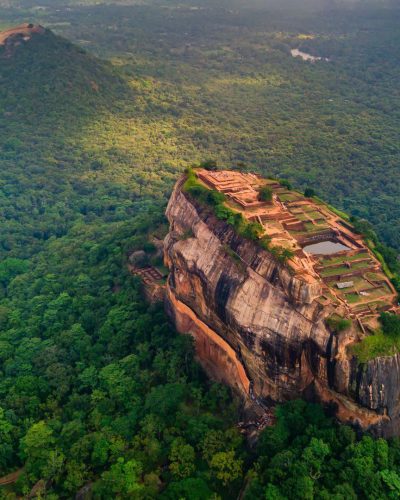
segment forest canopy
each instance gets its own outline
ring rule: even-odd
[[[217,164],[256,171],[285,180],[308,194],[320,196],[356,217],[360,233],[375,231],[387,246],[375,246],[397,274],[400,227],[399,126],[398,100],[399,60],[399,6],[387,8],[324,5],[315,11],[276,10],[254,3],[252,8],[232,9],[232,2],[167,2],[120,2],[110,5],[89,2],[44,2],[0,2],[1,29],[30,20],[54,30],[21,46],[11,58],[0,58],[0,474],[22,471],[14,489],[1,488],[4,499],[28,494],[34,485],[48,498],[70,498],[89,484],[95,498],[235,498],[241,491],[245,498],[298,499],[399,498],[400,441],[375,440],[336,423],[318,407],[295,401],[277,409],[277,424],[263,433],[257,449],[249,449],[237,428],[239,404],[226,388],[210,382],[196,363],[190,338],[176,335],[160,307],[145,304],[139,282],[127,272],[127,254],[144,247],[155,230],[161,238],[166,225],[163,214],[172,185],[185,168],[205,160],[210,169]],[[313,64],[291,57],[293,47],[330,60]]]

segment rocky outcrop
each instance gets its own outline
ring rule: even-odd
[[[331,403],[342,421],[357,423],[364,428],[373,428],[376,432],[387,435],[398,433],[400,366],[398,357],[379,358],[362,367],[347,355],[346,346],[355,340],[360,333],[354,327],[341,334],[333,334],[326,325],[326,319],[334,312],[345,316],[345,311],[334,305],[324,306],[317,300],[321,294],[321,285],[318,281],[308,282],[293,274],[289,267],[278,262],[271,254],[254,243],[237,235],[231,226],[217,219],[212,213],[182,192],[182,179],[176,185],[167,208],[170,231],[164,242],[165,261],[170,270],[167,287],[166,307],[178,330],[183,333],[191,333],[195,339],[198,358],[211,376],[232,386],[246,398],[261,403],[268,401],[283,401],[299,397]]]
[[[400,429],[399,419],[400,411],[400,355],[382,357],[378,357],[362,365],[357,364],[354,358],[351,363],[351,372],[350,376],[351,392],[361,405],[375,411],[379,414],[387,415],[387,422],[383,431],[385,435],[400,435]]]
[[[39,25],[29,24],[26,23],[7,30],[0,33],[0,48],[2,48],[0,52],[0,56],[5,57],[10,57],[14,52],[15,48],[29,41],[33,36],[38,35],[43,35],[46,31],[46,29]]]

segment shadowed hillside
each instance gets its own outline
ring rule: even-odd
[[[56,36],[48,29],[40,33],[34,32],[28,41],[14,42],[13,46],[0,45],[0,78],[2,83],[0,91],[0,105],[2,110],[1,125],[7,132],[11,132],[14,118],[23,118],[25,123],[33,125],[39,129],[46,125],[54,126],[62,123],[68,126],[68,118],[86,119],[91,115],[99,112],[104,108],[110,109],[116,104],[115,100],[122,96],[127,89],[122,80],[113,70],[110,64],[100,61],[66,40]],[[23,126],[18,131],[18,135],[24,132]]]
[[[0,47],[0,142],[1,158],[0,181],[2,185],[0,204],[5,221],[0,230],[1,236],[0,255],[27,256],[41,248],[41,244],[52,236],[62,236],[77,218],[92,211],[91,202],[82,200],[83,194],[97,197],[95,203],[97,214],[102,212],[100,199],[104,193],[99,185],[90,187],[84,177],[88,173],[101,169],[103,165],[97,158],[85,155],[78,145],[88,126],[106,115],[117,114],[122,102],[132,96],[132,92],[110,64],[99,60],[48,30],[33,33],[29,39],[23,41],[23,35],[15,34]],[[102,194],[94,194],[100,189]]]

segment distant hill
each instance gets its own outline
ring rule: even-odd
[[[98,208],[98,197],[94,194],[95,186],[83,188],[81,178],[95,168],[99,169],[100,162],[82,147],[87,127],[96,122],[102,123],[104,117],[113,116],[131,94],[128,86],[109,63],[100,60],[43,27],[24,24],[0,33],[0,187],[0,213],[5,215],[5,221],[0,230],[0,256],[11,251],[20,256],[29,255],[37,251],[48,238],[64,234],[71,223],[83,212],[90,211],[87,200],[82,201],[83,191],[92,195]],[[61,199],[67,205],[62,208],[58,207]]]
[[[66,40],[54,35],[51,31],[40,26],[25,24],[0,33],[0,127],[7,129],[12,117],[23,118],[25,123],[33,123],[37,126],[49,122],[53,128],[55,118],[64,123],[70,115],[82,117],[106,107],[110,108],[118,97],[123,95],[128,90],[123,81],[115,72],[110,64],[97,59]],[[39,118],[41,123],[36,123]]]
[[[43,35],[46,31],[44,27],[37,25],[25,23],[16,27],[7,30],[0,33],[0,47],[3,47],[2,53],[2,57],[6,56],[11,57],[17,47],[31,40],[32,36]]]

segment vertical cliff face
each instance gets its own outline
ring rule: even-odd
[[[400,369],[398,357],[379,358],[361,367],[347,356],[346,346],[355,340],[358,334],[353,327],[340,334],[331,333],[326,325],[326,319],[334,313],[345,315],[340,305],[323,305],[319,299],[322,291],[319,281],[308,282],[290,272],[290,268],[278,262],[271,254],[254,243],[237,235],[231,226],[220,220],[182,191],[182,180],[175,187],[167,209],[170,231],[165,241],[165,260],[170,270],[167,288],[167,310],[180,332],[192,334],[195,338],[198,358],[211,376],[233,386],[246,398],[282,401],[302,396],[311,399],[334,403],[338,417],[344,421],[358,422],[364,428],[372,426],[387,434],[396,433],[399,408]]]

